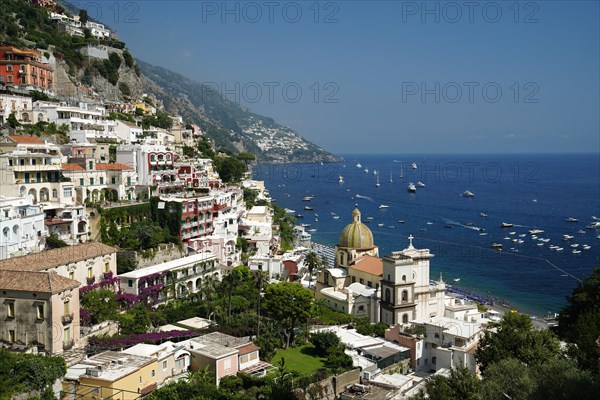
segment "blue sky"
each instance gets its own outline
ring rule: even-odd
[[[255,112],[273,117],[323,147],[337,153],[366,153],[579,152],[600,151],[600,61],[599,1],[473,2],[471,7],[462,2],[344,1],[340,2],[286,1],[229,2],[195,1],[79,2],[80,6],[117,30],[136,58],[165,67],[196,80],[225,88],[235,98]]]

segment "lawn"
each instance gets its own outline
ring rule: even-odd
[[[285,366],[288,371],[296,371],[303,375],[311,375],[319,370],[324,368],[324,358],[317,356],[315,348],[310,342],[304,345],[290,348],[286,350],[278,350],[272,359],[271,364],[278,367],[278,363],[282,357],[285,359]]]

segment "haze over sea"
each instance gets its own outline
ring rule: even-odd
[[[368,225],[372,231],[381,256],[406,247],[409,234],[415,236],[414,245],[418,248],[429,248],[435,255],[431,262],[431,279],[438,279],[441,273],[447,283],[507,300],[520,311],[543,315],[560,311],[577,280],[587,277],[594,266],[600,266],[600,229],[585,229],[600,213],[600,158],[599,154],[489,155],[343,155],[345,162],[326,164],[257,165],[254,169],[254,177],[263,181],[277,204],[304,216],[296,222],[311,224],[312,241],[333,246],[337,243],[341,231],[351,220],[351,213],[357,204],[365,222],[368,216],[373,218]],[[427,186],[412,194],[407,191],[408,183],[421,181]],[[534,228],[545,230],[537,238],[550,238],[549,242],[533,239],[527,231]],[[491,243],[503,243],[503,252],[492,250]],[[580,254],[573,254],[571,244],[579,243]],[[372,170],[379,171],[380,187],[376,189],[376,178]],[[565,248],[562,252],[550,250],[550,244]],[[511,228],[500,228],[502,222],[516,224]],[[475,195],[471,199],[462,195],[467,189]],[[564,234],[575,236],[571,241],[561,240]],[[302,202],[304,196],[315,196],[311,202]],[[578,218],[579,222],[565,222],[568,217]],[[589,250],[582,250],[583,243],[592,246]],[[480,235],[478,228],[483,228],[488,235]],[[343,175],[344,183],[338,184],[338,176]],[[305,206],[313,207],[315,211],[304,211]],[[520,245],[511,239],[524,240]],[[418,169],[410,168],[414,161]],[[401,164],[404,178],[400,178]],[[390,208],[379,209],[382,204]],[[339,215],[335,220],[332,213]]]

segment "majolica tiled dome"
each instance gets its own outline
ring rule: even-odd
[[[339,240],[339,247],[345,247],[359,249],[371,248],[374,247],[374,242],[372,232],[366,225],[361,222],[361,212],[356,208],[352,214],[353,221],[348,225],[343,230]]]

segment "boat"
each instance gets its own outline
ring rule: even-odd
[[[499,243],[494,243],[490,246],[494,249],[498,251],[501,251],[503,247],[503,244]]]
[[[544,243],[537,243],[536,245],[539,247],[544,246]]]
[[[395,229],[395,226],[391,225],[389,225],[388,228],[391,229]]]
[[[511,238],[509,237],[505,237],[502,239],[507,240],[511,240]]]
[[[417,165],[416,162],[413,162],[411,165],[412,169],[415,170],[417,169]]]
[[[484,218],[488,217],[488,215],[482,212],[481,214],[480,212],[480,216]]]
[[[340,216],[336,215],[332,217],[334,218],[332,219],[339,220]]]
[[[526,234],[519,234],[521,235],[517,235],[520,237],[526,237]]]
[[[376,177],[376,182],[375,187],[378,188],[380,187],[379,176],[379,174],[377,174]]]
[[[365,175],[366,174],[369,172],[368,168],[365,168],[364,171]]]
[[[563,251],[565,249],[561,247],[559,247],[555,249],[557,252]]]
[[[309,202],[315,197],[311,196],[307,196],[303,198],[302,201],[307,202]]]
[[[450,224],[446,224],[445,223],[444,228],[448,228],[451,229],[454,227]]]
[[[511,223],[507,223],[503,222],[504,223],[501,223],[500,227],[503,228],[507,228],[512,227],[515,225]]]
[[[594,222],[586,226],[587,229],[600,229],[600,222]]]
[[[433,225],[433,222],[427,221],[429,222],[426,222],[427,225]]]
[[[359,163],[357,163],[356,166],[357,168],[362,169],[362,165]]]
[[[592,247],[590,245],[584,244],[583,246],[582,244],[582,249],[584,250],[588,250]]]
[[[460,280],[460,278],[454,278],[453,281],[455,282],[459,282]]]
[[[312,229],[308,229],[307,232],[311,232],[312,233],[317,231],[317,229],[315,228],[310,228]]]
[[[480,232],[479,235],[481,236],[485,236],[489,234],[486,232]]]
[[[510,234],[508,235],[514,235],[517,233],[513,231],[512,231],[508,233]]]
[[[407,189],[409,192],[414,193],[416,192],[416,188],[414,184],[412,182],[408,185]]]
[[[378,175],[378,174],[377,170],[373,170],[373,175]]]
[[[570,240],[574,238],[574,236],[568,235],[566,234],[562,236],[562,239],[566,241]]]
[[[530,233],[528,234],[534,235],[541,234],[539,233],[544,233],[544,230],[537,229],[533,229],[528,231]]]
[[[384,225],[384,223],[380,223],[379,222],[378,227],[383,227]]]
[[[374,217],[370,216],[365,219],[370,221],[374,219]]]
[[[575,218],[571,217],[569,217],[565,219],[565,222],[576,223],[574,222],[579,222],[579,220]]]
[[[296,211],[288,208],[285,208],[284,211],[288,214],[294,214],[295,212]]]
[[[402,179],[404,178],[403,171],[403,166],[401,162],[400,167],[400,174],[399,178]]]
[[[423,183],[424,182],[418,181],[416,185],[418,187],[423,188],[427,186]]]
[[[469,227],[473,227],[474,225],[474,223],[470,221],[468,222],[466,222],[465,225]]]
[[[303,216],[302,214],[296,214],[295,217],[296,218],[300,219],[304,217]]]
[[[572,248],[576,248],[580,245],[576,243],[577,244],[572,244],[571,246]]]
[[[466,192],[463,192],[462,196],[465,197],[474,197],[474,194],[468,190],[464,191]]]
[[[393,183],[393,179],[392,172],[390,169],[390,177],[389,182],[392,183]]]
[[[381,209],[385,209],[390,207],[387,205],[382,204],[377,208]]]
[[[584,230],[578,230],[578,232],[576,233],[580,234],[584,234],[587,232]]]
[[[523,241],[525,240],[519,239],[518,238],[517,243],[521,244],[525,242]]]
[[[403,220],[399,220],[398,223],[403,224],[406,222]]]
[[[549,248],[550,250],[554,250],[558,248],[558,246],[554,245],[550,245]]]
[[[304,223],[302,224],[301,225],[301,226],[307,228],[305,227],[310,227],[311,225],[312,224]]]
[[[572,253],[575,254],[579,254],[582,252],[579,250],[573,250]]]
[[[305,205],[304,210],[308,211],[312,211],[313,209],[313,207],[307,206],[306,207]]]
[[[338,179],[338,183],[344,183],[344,179],[343,176],[339,175]]]

